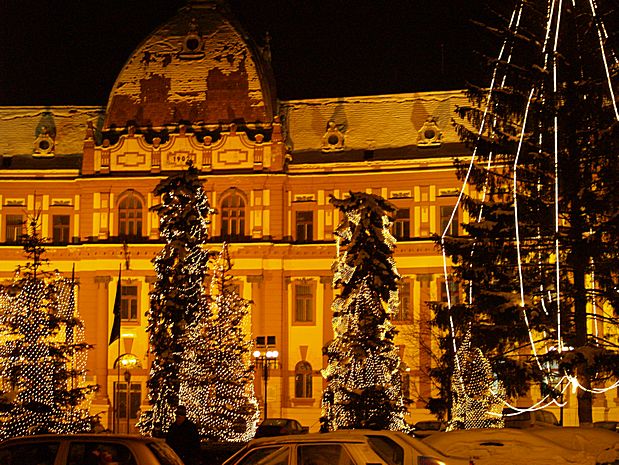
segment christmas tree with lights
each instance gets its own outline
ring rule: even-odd
[[[159,215],[160,234],[166,244],[153,260],[157,278],[150,294],[150,307],[147,313],[149,341],[153,358],[148,381],[150,410],[144,413],[137,425],[144,434],[159,435],[166,433],[175,416],[175,410],[180,400],[181,368],[185,351],[188,330],[206,305],[204,283],[210,253],[204,247],[208,237],[208,227],[212,210],[199,178],[197,169],[190,164],[187,170],[161,181],[153,191],[161,199],[160,204],[151,208]]]
[[[250,302],[240,297],[232,282],[231,265],[227,243],[225,243],[216,261],[210,287],[210,304],[207,311],[201,312],[189,329],[186,345],[186,352],[181,371],[181,383],[180,400],[194,416],[202,436],[216,441],[233,442],[245,442],[254,437],[259,416],[258,402],[254,394],[254,375],[250,354],[252,345],[251,338],[247,335],[249,326],[248,317]]]
[[[619,150],[619,112],[617,98],[617,36],[608,35],[606,23],[615,31],[619,12],[607,2],[563,2],[521,1],[488,30],[503,40],[498,57],[488,59],[494,70],[489,86],[469,89],[470,104],[458,108],[455,129],[472,150],[471,159],[456,162],[457,173],[463,184],[457,207],[466,210],[468,221],[462,225],[467,237],[437,236],[437,244],[454,265],[446,280],[460,286],[464,299],[434,305],[436,325],[448,335],[441,342],[445,355],[445,367],[456,368],[459,347],[470,329],[472,343],[481,349],[504,384],[509,398],[526,393],[531,384],[540,384],[545,406],[560,396],[565,385],[577,391],[579,423],[592,423],[592,395],[617,386],[619,358],[613,332],[619,315],[619,203],[617,154]]]
[[[88,410],[89,396],[96,390],[96,386],[85,384],[87,350],[92,347],[84,342],[83,324],[75,305],[74,280],[62,277],[57,271],[46,270],[47,260],[43,258],[45,241],[38,233],[38,217],[34,217],[28,224],[28,231],[22,238],[23,247],[28,260],[25,266],[19,267],[12,283],[0,287],[0,390],[3,394],[0,403],[0,440],[21,435],[45,433],[73,433],[90,431],[96,419]]]
[[[448,425],[447,430],[500,427],[504,426],[502,415],[505,399],[505,393],[501,382],[496,379],[490,364],[480,349],[471,345],[470,332],[468,332],[458,350],[451,385],[452,389],[453,407],[452,417]]]
[[[335,233],[337,237],[337,259],[333,265],[333,285],[340,290],[332,305],[334,340],[323,350],[329,361],[322,373],[328,383],[322,398],[321,431],[363,428],[397,430],[408,430],[404,417],[406,410],[402,396],[401,373],[402,365],[394,339],[396,331],[390,320],[398,305],[397,271],[393,255],[396,242],[389,229],[396,210],[395,206],[377,195],[357,192],[344,199],[331,198],[331,203],[341,212],[343,219]]]

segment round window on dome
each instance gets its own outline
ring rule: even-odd
[[[199,39],[196,37],[190,37],[186,39],[185,44],[185,48],[190,51],[197,51],[200,45]]]
[[[434,130],[430,129],[429,129],[424,132],[424,137],[427,139],[434,139],[436,135],[436,133]]]
[[[50,146],[50,145],[49,141],[45,140],[41,140],[43,141],[39,141],[38,146],[40,150],[45,151],[49,150]]]

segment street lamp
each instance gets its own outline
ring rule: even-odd
[[[117,380],[115,392],[115,399],[113,428],[116,433],[120,428],[120,373],[121,369],[124,369],[124,379],[126,383],[126,398],[127,432],[129,434],[131,409],[130,402],[131,380],[132,376],[130,369],[141,368],[141,365],[136,355],[129,353],[125,353],[117,358],[113,365],[117,370]]]
[[[268,386],[269,368],[277,368],[277,360],[279,355],[277,350],[272,350],[266,349],[264,353],[259,350],[254,351],[253,354],[254,358],[258,367],[262,367],[262,372],[264,383],[264,416],[263,420],[267,418],[267,404],[268,392],[267,390]]]

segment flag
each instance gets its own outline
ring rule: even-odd
[[[121,315],[120,316],[121,300],[121,268],[119,268],[118,280],[117,285],[116,293],[113,310],[113,315],[114,315],[112,327],[110,335],[109,344],[110,346],[116,340],[120,339]]]

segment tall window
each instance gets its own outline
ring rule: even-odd
[[[70,215],[52,215],[52,240],[54,244],[65,244],[69,243],[70,239]]]
[[[302,361],[297,363],[295,367],[295,398],[312,398],[313,394],[312,367],[307,361]]]
[[[222,238],[231,239],[241,239],[245,234],[245,202],[242,196],[237,191],[233,190],[222,199],[221,206],[221,234]]]
[[[296,211],[296,240],[299,242],[311,242],[313,239],[313,211]]]
[[[132,193],[130,193],[123,197],[118,205],[118,236],[127,239],[137,238],[142,236],[143,208],[142,202],[139,197]]]
[[[440,229],[438,232],[439,235],[442,235],[446,228],[449,223],[453,210],[453,206],[440,206]],[[446,234],[452,236],[457,236],[458,232],[459,218],[458,211],[456,211],[453,218],[452,222]]]
[[[295,299],[295,311],[294,318],[295,322],[313,322],[313,293],[311,284],[307,283],[296,283],[294,287]]]
[[[121,319],[124,321],[138,321],[138,287],[133,285],[121,285]]]
[[[24,231],[24,219],[23,215],[8,214],[6,217],[5,241],[8,243],[17,243],[20,239]]]
[[[410,209],[406,208],[402,208],[397,210],[396,216],[393,229],[394,233],[393,235],[399,240],[408,239],[410,238]]]
[[[402,279],[399,283],[399,305],[397,313],[394,316],[394,321],[398,321],[407,322],[412,320],[412,293],[413,287],[409,279]]]
[[[449,282],[449,294],[451,303],[459,303],[461,297],[459,288],[457,284],[451,280]],[[445,280],[442,279],[437,282],[438,287],[439,301],[444,302],[448,302],[447,295],[447,290],[445,284]]]

